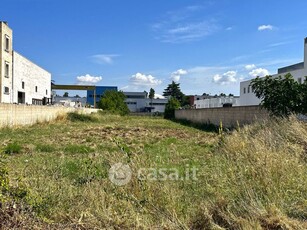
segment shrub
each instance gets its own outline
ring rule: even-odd
[[[101,99],[98,104],[98,107],[102,109],[115,114],[126,115],[130,112],[126,103],[125,102],[125,98],[126,96],[122,93],[124,92],[120,92],[113,90],[108,90],[110,91],[106,91]]]
[[[180,103],[177,99],[172,97],[168,102],[165,107],[164,118],[169,119],[174,119],[175,117],[175,109],[181,108],[180,107]]]

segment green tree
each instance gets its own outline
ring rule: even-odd
[[[163,95],[164,96],[170,96],[176,98],[180,103],[182,106],[184,103],[184,95],[181,91],[180,87],[180,83],[175,83],[173,80],[172,83],[168,85],[166,89],[164,90]]]
[[[174,119],[175,117],[175,109],[181,108],[180,107],[180,103],[176,98],[172,97],[171,97],[165,107],[164,118],[169,119]]]
[[[68,92],[64,92],[63,97],[69,97],[69,93]]]
[[[151,103],[150,105],[152,108],[153,104],[153,99],[155,95],[155,90],[152,88],[150,88],[149,97],[151,99]]]
[[[125,100],[126,96],[121,91],[109,90],[110,91],[106,91],[98,103],[98,108],[108,111],[112,113],[123,115],[127,115],[129,112],[129,110],[127,104],[126,105]]]
[[[149,94],[149,98],[152,99],[154,98],[155,94],[155,90],[152,88],[151,87]]]
[[[300,111],[304,114],[307,114],[307,76],[305,76],[305,80],[304,80],[303,84],[300,85],[301,98],[302,102],[302,111]]]
[[[267,76],[263,78],[256,78],[251,81],[251,87],[255,94],[261,101],[260,105],[269,111],[271,115],[276,116],[282,117],[286,117],[293,113],[302,113],[303,111],[304,103],[303,99],[306,95],[307,91],[303,92],[303,88],[306,87],[305,84],[301,85],[296,81],[295,81],[290,72],[283,77],[281,76],[274,78],[271,76]]]

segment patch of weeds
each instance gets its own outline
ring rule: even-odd
[[[48,153],[53,152],[55,151],[55,147],[51,145],[45,144],[37,144],[36,146],[36,150],[40,152],[46,152]]]
[[[89,159],[80,159],[78,160],[72,160],[65,162],[62,166],[62,174],[63,176],[68,178],[71,180],[73,185],[78,186],[89,183],[96,179],[102,179],[107,177],[108,175],[108,168],[110,167],[108,163],[106,162],[97,163]]]
[[[195,128],[200,130],[202,131],[218,133],[219,131],[219,126],[217,126],[213,124],[208,123],[204,123],[200,124],[196,123],[183,119],[174,119],[173,121],[182,125]]]
[[[93,149],[92,148],[85,145],[81,145],[69,144],[71,145],[67,145],[64,149],[65,152],[70,153],[87,153],[92,152],[95,150]]]
[[[97,122],[98,120],[97,118],[90,115],[76,113],[74,112],[70,113],[67,114],[67,119],[73,122]]]
[[[22,148],[21,145],[17,144],[19,143],[14,142],[12,143],[10,143],[5,147],[4,152],[6,154],[16,154],[20,153]]]
[[[11,197],[18,199],[22,199],[26,197],[28,194],[28,193],[27,189],[23,186],[18,185],[20,186],[16,187],[10,187],[9,194],[10,192]]]

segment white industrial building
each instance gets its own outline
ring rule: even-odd
[[[69,97],[57,96],[57,95],[53,97],[53,101],[52,101],[54,105],[61,105],[67,107],[85,107],[87,103],[87,98],[85,97]]]
[[[20,54],[13,50],[13,33],[6,22],[0,22],[0,57],[1,61],[0,66],[0,103],[10,103],[33,104],[41,105],[42,104],[46,104],[51,97],[51,74],[47,71],[32,62]]]
[[[194,101],[194,106],[196,109],[207,108],[225,107],[240,106],[240,97],[236,96],[230,96],[222,97],[224,96],[220,96],[215,98],[214,97],[208,98],[201,98],[197,100]]]
[[[156,112],[163,113],[165,109],[165,105],[167,104],[168,100],[169,99],[151,99],[146,96],[148,96],[147,92],[122,92],[124,93],[126,97],[125,101],[131,113],[132,112]]]
[[[289,73],[293,76],[293,78],[299,82],[299,83],[303,83],[305,75],[306,77],[307,75],[307,38],[305,38],[304,41],[304,61],[296,64],[285,67],[278,69],[278,73],[271,76],[274,77],[283,76]],[[260,99],[256,97],[254,93],[252,91],[250,84],[251,84],[251,80],[247,80],[249,81],[244,81],[240,83],[240,103],[242,106],[253,105],[259,105],[261,101]]]

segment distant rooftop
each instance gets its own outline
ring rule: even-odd
[[[296,70],[305,68],[304,67],[304,62],[300,62],[302,63],[299,63],[292,65],[281,68],[278,69],[278,74],[280,74],[290,72]]]

